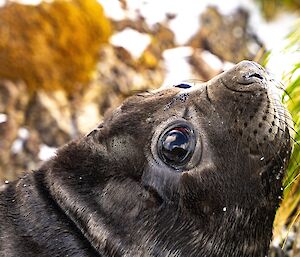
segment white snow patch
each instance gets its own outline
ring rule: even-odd
[[[116,20],[121,20],[127,18],[135,19],[139,13],[145,17],[147,23],[151,26],[158,22],[162,22],[166,21],[166,13],[176,14],[175,19],[171,20],[169,25],[175,34],[176,40],[178,44],[185,44],[189,38],[194,35],[201,25],[200,22],[200,14],[204,11],[207,6],[217,6],[220,12],[226,15],[230,14],[240,6],[248,10],[250,14],[250,24],[252,31],[256,33],[266,46],[268,50],[272,50],[269,62],[267,67],[274,75],[276,79],[281,80],[284,73],[292,67],[294,63],[300,59],[300,53],[289,54],[281,51],[286,45],[285,38],[295,24],[297,16],[290,13],[283,14],[272,22],[268,22],[263,19],[258,6],[254,1],[250,0],[239,1],[237,0],[228,0],[224,1],[214,0],[200,0],[202,1],[187,0],[183,1],[179,0],[127,0],[128,10],[123,10],[119,0],[97,0],[104,8],[106,15]],[[111,38],[117,45],[122,46],[131,52],[134,57],[139,57],[142,52],[149,43],[149,38],[146,39],[128,34],[126,36]],[[42,0],[14,0],[17,2],[28,4],[39,4]],[[4,4],[6,0],[0,0],[0,6]],[[180,68],[175,68],[174,75]],[[185,66],[184,73],[188,70]]]
[[[92,102],[89,102],[81,111],[79,116],[78,117],[78,123],[80,130],[86,133],[91,130],[100,119],[100,117],[97,104]]]
[[[220,70],[223,69],[224,64],[223,63],[218,57],[210,52],[205,50],[204,52],[203,50],[201,54],[203,58],[208,65],[216,70]]]
[[[22,140],[18,138],[19,139],[16,139],[13,143],[11,147],[11,151],[13,154],[17,154],[17,153],[21,152],[21,151],[23,148],[23,144],[24,144],[23,140]]]
[[[257,14],[255,19],[261,16],[257,5],[250,0],[239,1],[235,0],[227,0],[225,5],[223,1],[215,0],[200,0],[202,1],[187,0],[183,1],[179,0],[142,0],[144,1],[136,0],[127,0],[127,4],[128,10],[123,11],[118,0],[98,0],[103,6],[107,15],[113,19],[120,20],[123,18],[128,18],[135,19],[139,13],[144,17],[148,25],[152,26],[157,23],[166,21],[166,14],[175,14],[176,16],[170,23],[170,27],[174,33],[178,44],[184,44],[197,31],[200,25],[200,14],[204,12],[207,6],[217,6],[220,12],[227,15],[229,14],[238,7],[242,7],[252,12]]]
[[[264,21],[256,24],[256,32],[265,44],[267,49],[272,51],[271,52],[267,66],[268,71],[278,80],[281,80],[286,72],[291,70],[295,63],[299,62],[300,56],[300,52],[295,51],[292,53],[284,50],[288,44],[288,40],[286,38],[288,34],[296,24],[297,16],[290,13],[285,13],[280,15],[277,19],[273,21],[268,23]]]
[[[11,152],[14,154],[16,154],[22,151],[25,140],[27,140],[29,136],[29,131],[25,128],[20,128],[18,131],[18,136],[14,142],[13,143],[11,147]]]
[[[188,62],[188,58],[192,55],[193,51],[194,50],[190,47],[176,47],[178,48],[169,49],[164,51],[163,53],[163,57],[165,61],[166,75],[165,80],[162,86],[162,87],[166,87],[171,85],[178,84],[178,82],[190,79],[192,78],[192,71],[191,66]]]
[[[54,156],[55,156],[55,155],[57,148],[46,146],[48,145],[43,144],[41,145],[40,146],[40,150],[38,156],[40,160],[45,161],[49,160],[50,159]]]
[[[227,15],[231,14],[236,8],[241,7],[249,11],[250,15],[250,24],[252,31],[256,33],[266,46],[268,50],[273,50],[267,68],[275,75],[276,79],[281,80],[283,73],[291,67],[300,57],[300,53],[288,54],[280,51],[286,46],[285,38],[295,24],[296,16],[290,13],[283,14],[274,21],[268,22],[263,19],[258,6],[254,1],[248,0],[241,1],[235,0],[226,0],[226,2],[217,0],[204,0],[200,1],[188,0],[183,1],[177,0],[167,0],[163,1],[157,0],[127,0],[128,10],[123,12],[124,16],[130,18],[139,13],[143,15],[150,26],[158,22],[164,22],[166,19],[166,13],[176,14],[175,19],[170,21],[169,25],[175,34],[177,43],[182,44],[186,43],[189,38],[194,35],[201,25],[200,22],[200,14],[204,11],[207,6],[216,6],[221,13]],[[102,4],[107,12],[120,12],[120,5],[118,0],[112,0],[108,1],[102,0],[97,0]],[[225,70],[232,65],[227,63],[223,69]],[[180,68],[175,68],[176,71],[172,73],[178,77],[180,76],[175,74]],[[189,70],[185,66],[184,71]],[[114,8],[111,6],[118,6],[118,8]],[[178,65],[185,61],[181,61]]]
[[[126,16],[126,15],[123,9],[122,9],[119,1],[111,0],[98,0],[98,1],[103,7],[105,11],[106,16],[107,16],[115,20],[117,20],[119,21],[125,18]]]
[[[139,58],[143,52],[150,43],[151,42],[151,38],[148,34],[142,33],[130,28],[127,28],[122,31],[118,33],[113,35],[110,40],[113,45],[123,47],[128,51],[129,51],[134,58]]]
[[[140,14],[145,17],[146,21],[150,26],[153,25],[158,22],[162,22],[166,18],[166,14],[167,12],[172,13],[176,4],[177,1],[167,0],[162,1],[158,0],[127,0],[128,11],[128,15],[131,16],[137,13],[141,13]]]
[[[29,133],[28,129],[24,128],[20,128],[18,131],[18,137],[23,140],[24,140],[28,139],[29,135]]]
[[[0,123],[3,123],[7,121],[7,115],[3,113],[0,113]]]
[[[226,71],[232,68],[235,64],[231,62],[226,61],[226,62],[223,63],[223,70]]]
[[[288,75],[287,73],[291,71],[296,63],[299,63],[300,57],[300,52],[292,52],[294,53],[281,51],[278,49],[273,49],[271,53],[270,58],[267,64],[267,68],[270,74],[278,80],[280,81],[286,76],[284,75]]]

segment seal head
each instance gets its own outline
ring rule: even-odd
[[[184,83],[151,93],[140,94],[129,98],[96,129],[84,138],[70,143],[59,150],[57,156],[27,180],[26,197],[17,204],[23,208],[20,215],[27,221],[26,228],[31,227],[34,217],[42,215],[34,212],[28,218],[29,206],[40,205],[46,200],[36,194],[37,188],[51,198],[53,209],[62,213],[76,233],[76,238],[83,236],[86,244],[80,248],[81,254],[89,254],[83,250],[88,245],[100,256],[160,256],[235,257],[266,256],[272,234],[272,225],[282,192],[281,183],[291,150],[290,117],[271,89],[275,84],[258,64],[244,61],[206,83]],[[49,233],[62,230],[59,216],[48,228]],[[39,245],[43,246],[42,251],[49,253],[51,242],[39,239]],[[63,254],[69,253],[64,240],[55,242]],[[21,195],[25,190],[20,181],[15,190]],[[43,213],[41,220],[45,223],[48,215]],[[42,225],[38,235],[46,233]],[[70,227],[66,228],[69,234],[75,236]],[[11,223],[9,217],[3,218],[1,213],[0,217]]]

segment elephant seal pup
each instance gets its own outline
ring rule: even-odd
[[[282,194],[282,179],[291,149],[291,137],[289,133],[289,116],[271,90],[273,83],[262,68],[253,62],[244,61],[206,83],[198,84],[180,84],[157,92],[140,94],[130,98],[98,127],[88,135],[61,148],[53,159],[44,164],[40,170],[6,186],[0,194],[0,256],[113,256],[140,257],[144,256],[167,257],[262,257],[267,255],[270,240],[272,236],[272,222]]]

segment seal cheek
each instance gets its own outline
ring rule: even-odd
[[[215,194],[212,194],[212,190],[218,191],[219,186],[218,186],[217,180],[214,186],[214,179],[209,178],[214,178],[213,174],[216,174],[216,170],[214,165],[206,165],[192,173],[190,172],[183,173],[180,180],[179,192],[180,198],[180,204],[182,208],[194,214],[199,215],[203,218],[208,216],[206,215],[214,214],[218,212],[222,209],[222,196],[216,198]]]
[[[181,173],[177,172],[174,172],[174,170],[164,167],[158,166],[158,164],[154,162],[149,162],[149,164],[144,170],[142,178],[142,182],[145,188],[150,192],[157,194],[162,201],[166,202],[175,201],[176,198],[178,198],[178,187]]]

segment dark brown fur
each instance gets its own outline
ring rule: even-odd
[[[276,209],[280,203],[282,177],[291,148],[287,113],[279,114],[278,110],[283,108],[272,97],[269,88],[272,84],[261,67],[251,62],[242,62],[229,71],[204,84],[194,85],[192,89],[181,89],[176,87],[131,97],[98,127],[87,136],[63,146],[54,158],[43,165],[41,169],[7,185],[0,194],[0,256],[107,256],[208,257],[263,257],[267,254],[272,232],[272,226]],[[176,170],[160,160],[156,146],[161,135],[170,124],[178,121],[187,123],[194,127],[197,142],[194,154],[186,166]]]

